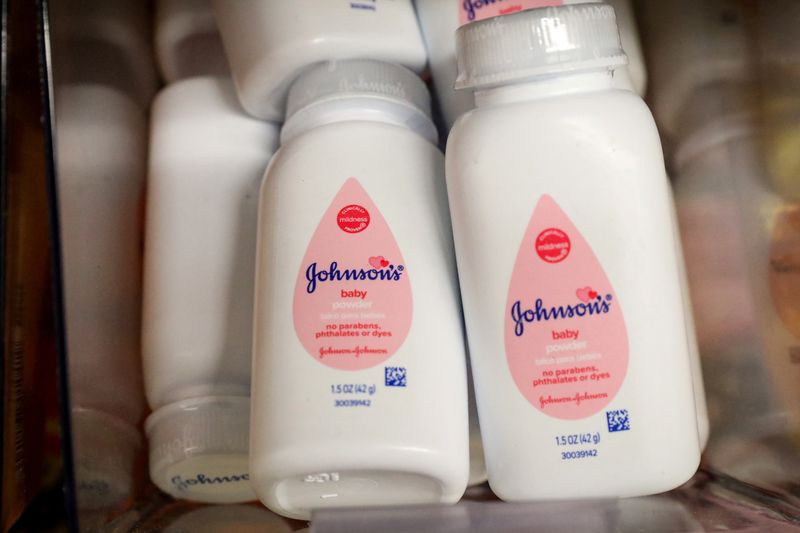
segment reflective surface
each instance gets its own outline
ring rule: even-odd
[[[681,533],[714,531],[760,532],[764,531],[787,532],[800,530],[800,508],[780,506],[749,493],[749,488],[700,473],[694,480],[679,490],[663,495],[614,501],[574,502],[530,504],[509,504],[498,502],[469,500],[450,508],[429,508],[316,513],[312,524],[311,533],[356,533],[376,531],[389,531],[400,533],[420,531],[518,533],[537,531],[552,533],[597,532],[632,533],[644,532]]]

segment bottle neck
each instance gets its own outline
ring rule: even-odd
[[[537,78],[517,83],[485,89],[476,90],[475,95],[476,107],[481,107],[506,104],[551,97],[614,89],[613,79],[614,71],[603,69],[601,70],[583,71],[571,73],[562,73],[554,76]]]
[[[371,97],[354,97],[347,96],[315,102],[297,111],[286,120],[281,132],[281,144],[283,145],[311,129],[336,123],[349,122],[377,122],[405,128],[421,136],[433,144],[438,143],[438,132],[430,117],[418,108],[394,99]]]

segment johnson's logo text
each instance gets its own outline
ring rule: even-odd
[[[327,282],[346,281],[400,281],[405,271],[405,266],[392,264],[382,256],[369,257],[369,268],[358,268],[340,269],[338,262],[334,261],[326,267],[320,268],[316,262],[309,265],[306,270],[305,277],[308,283],[306,289],[308,294],[312,294],[316,291],[318,284]]]
[[[522,302],[518,300],[511,307],[511,317],[515,324],[515,335],[520,338],[524,333],[526,324],[564,319],[587,317],[606,314],[612,310],[613,296],[609,293],[604,297],[593,291],[593,299],[581,299],[580,303],[558,306],[547,306],[541,298],[537,299],[532,308],[523,307]]]
[[[464,0],[462,6],[467,15],[468,22],[476,20],[479,11],[484,8],[492,5],[505,3],[508,0]]]
[[[182,491],[187,490],[191,487],[206,485],[219,485],[231,483],[245,482],[249,482],[249,474],[246,473],[222,476],[210,476],[200,473],[195,476],[190,478],[184,478],[179,475],[175,476],[170,480],[177,489]]]

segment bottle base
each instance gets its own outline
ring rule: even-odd
[[[607,480],[603,483],[593,484],[584,484],[583,489],[576,492],[576,483],[567,483],[556,486],[538,487],[533,484],[527,484],[523,486],[507,486],[503,483],[493,482],[490,474],[489,483],[492,490],[501,500],[514,503],[535,502],[610,499],[642,497],[665,493],[678,488],[692,479],[699,467],[699,454],[697,460],[693,463],[694,467],[676,468],[668,475],[663,475],[658,479],[641,479],[636,482],[628,478],[614,483]]]
[[[312,510],[351,507],[376,507],[449,503],[447,496],[440,481],[433,477],[423,474],[382,470],[339,470],[327,472],[286,478],[274,482],[268,498],[262,500],[273,511],[288,517],[298,519],[309,519]]]

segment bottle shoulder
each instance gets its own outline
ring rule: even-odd
[[[344,160],[373,160],[380,157],[389,160],[408,158],[412,154],[426,154],[432,157],[443,157],[438,148],[421,136],[406,128],[390,124],[368,121],[336,122],[313,128],[299,135],[280,147],[274,158],[276,162],[284,163],[295,160],[299,157],[307,161],[336,162]]]
[[[569,95],[476,108],[460,118],[455,125],[448,140],[447,151],[456,153],[478,146],[506,147],[510,149],[519,145],[558,146],[576,142],[597,147],[611,144],[618,146],[649,144],[661,149],[660,140],[653,116],[645,102],[633,92],[615,89],[590,93]]]

